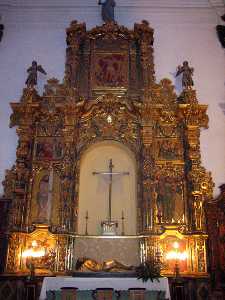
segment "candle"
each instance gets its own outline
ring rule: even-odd
[[[88,211],[86,211],[86,219],[88,219]]]

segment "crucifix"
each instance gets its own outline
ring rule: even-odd
[[[129,175],[129,172],[113,172],[114,164],[113,166],[112,159],[110,159],[109,164],[109,169],[108,171],[98,172],[93,172],[93,175],[109,175],[109,185],[108,202],[108,221],[111,222],[112,220],[111,216],[112,216],[111,210],[112,194],[112,186],[113,176],[120,175]]]

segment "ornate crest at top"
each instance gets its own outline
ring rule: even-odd
[[[155,80],[154,75],[153,50],[153,30],[149,25],[147,21],[144,21],[140,24],[135,24],[134,30],[130,30],[123,26],[118,25],[116,22],[108,22],[89,31],[86,31],[85,24],[73,21],[67,31],[67,52],[65,76],[65,84],[78,90],[80,96],[89,100],[94,99],[103,93],[111,93],[119,95],[129,94],[131,97],[142,100],[143,90],[149,89]]]
[[[88,34],[89,38],[94,39],[112,40],[123,39],[128,40],[134,37],[133,32],[128,29],[124,26],[120,25],[118,25],[118,23],[113,22],[109,22],[107,23],[106,23],[101,26],[97,26],[91,30]]]

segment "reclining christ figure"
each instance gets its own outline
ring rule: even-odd
[[[86,257],[82,257],[77,259],[76,266],[75,265],[76,270],[78,270],[85,271],[86,269],[90,271],[97,272],[115,272],[129,270],[133,270],[136,268],[133,266],[127,266],[121,263],[116,260],[109,260],[102,262],[104,263],[99,263],[96,261],[92,259]]]

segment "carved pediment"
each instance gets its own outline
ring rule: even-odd
[[[133,148],[137,149],[140,143],[140,139],[139,135],[140,129],[140,113],[138,107],[136,106],[126,98],[122,98],[111,94],[107,94],[98,98],[94,101],[89,102],[85,102],[79,124],[80,131],[78,147],[79,149],[83,147],[87,142],[90,143],[97,140],[110,139],[120,141],[123,143],[128,144]]]
[[[110,39],[108,40],[126,39],[128,40],[133,38],[134,34],[133,35],[133,31],[128,30],[125,26],[122,26],[115,22],[107,22],[109,23],[105,23],[101,26],[97,26],[90,31],[89,30],[88,37],[91,39],[100,39],[105,40]]]

